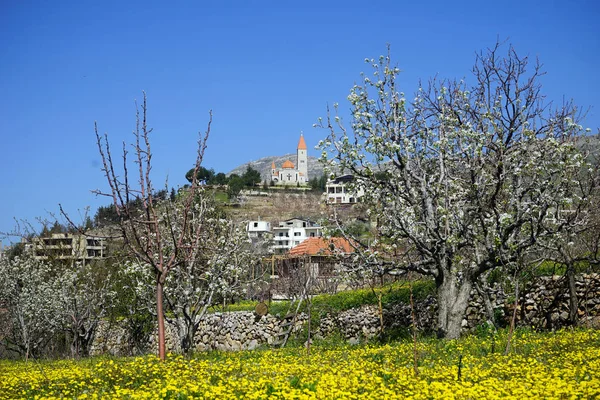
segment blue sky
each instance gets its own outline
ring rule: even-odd
[[[271,155],[281,155],[294,151],[300,132],[304,132],[310,155],[318,155],[312,148],[326,133],[311,127],[318,117],[324,115],[327,103],[339,102],[344,110],[349,89],[367,68],[363,58],[380,56],[390,43],[393,58],[403,72],[400,79],[407,93],[414,91],[418,80],[435,76],[468,79],[475,52],[494,45],[497,38],[509,40],[521,55],[537,56],[544,65],[543,92],[552,100],[572,99],[581,107],[592,107],[584,124],[596,131],[600,125],[600,5],[595,1],[470,1],[393,1],[363,2],[217,1],[10,1],[0,2],[0,231],[11,231],[15,218],[31,221],[57,211],[59,202],[77,219],[79,210],[90,205],[92,213],[107,200],[93,196],[91,189],[106,189],[95,144],[93,125],[96,120],[102,133],[107,132],[115,148],[130,138],[135,122],[135,99],[140,100],[142,89],[148,93],[149,125],[153,127],[154,181],[160,187],[168,175],[170,187],[185,184],[184,173],[193,165],[198,131],[205,130],[209,109],[213,109],[214,121],[204,165],[224,173],[245,162]]]

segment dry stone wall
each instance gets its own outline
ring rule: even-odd
[[[282,320],[272,315],[259,316],[252,312],[209,313],[201,323],[196,334],[194,346],[197,351],[222,350],[226,351],[251,350],[261,346],[273,345],[280,340],[287,329],[288,320]],[[520,296],[516,322],[520,325],[549,329],[556,329],[568,324],[569,297],[568,285],[565,277],[542,277],[526,286]],[[373,338],[379,334],[381,323],[378,308],[374,306],[364,306],[358,309],[347,310],[336,314],[329,314],[321,318],[319,326],[314,335],[315,339],[324,338],[336,332],[352,344]],[[584,274],[577,277],[576,283],[579,302],[579,319],[583,325],[600,327],[600,274]],[[102,323],[91,349],[92,354],[110,353],[117,355],[128,355],[136,353],[131,347],[124,324],[114,324]],[[434,331],[436,322],[437,300],[433,295],[415,303],[416,325],[420,331]],[[405,328],[412,326],[411,305],[395,304],[383,310],[384,329]],[[488,320],[483,300],[477,292],[473,290],[463,325],[463,331],[471,331]],[[513,305],[508,295],[497,286],[490,292],[490,304],[496,317],[507,322],[512,314]],[[180,347],[173,326],[167,324],[167,349],[172,352],[180,352]],[[292,332],[300,332],[308,318],[301,313],[296,320]],[[155,352],[157,347],[155,342],[156,334],[152,334],[149,344],[143,347],[148,351]]]

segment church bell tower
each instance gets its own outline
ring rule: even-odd
[[[297,149],[297,169],[299,173],[299,177],[298,181],[304,183],[309,182],[308,171],[308,164],[307,147],[303,135],[301,133]]]

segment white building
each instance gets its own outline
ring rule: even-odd
[[[304,220],[299,218],[294,218],[279,223],[279,226],[272,229],[274,243],[273,248],[276,253],[284,253],[296,246],[309,237],[318,237],[322,236],[322,228],[315,223],[308,220]]]
[[[257,221],[249,221],[247,225],[247,230],[249,238],[253,239],[254,238],[258,238],[266,234],[271,234],[271,226],[270,222],[259,220]]]
[[[364,190],[361,188],[356,189],[350,187],[349,183],[354,179],[353,175],[343,175],[327,182],[325,189],[326,202],[329,204],[352,204],[358,202],[363,195],[364,197]]]
[[[291,160],[286,160],[282,165],[280,169],[277,168],[274,162],[272,162],[271,171],[271,180],[277,185],[298,185],[296,184],[304,185],[309,181],[308,172],[308,162],[307,147],[303,135],[301,134],[297,148],[297,167]]]

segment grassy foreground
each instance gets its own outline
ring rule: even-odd
[[[419,376],[414,375],[412,342],[402,342],[385,345],[345,346],[312,346],[310,359],[303,348],[231,353],[214,352],[197,355],[189,359],[173,355],[163,364],[152,356],[133,358],[99,358],[76,361],[71,360],[31,362],[0,361],[0,398],[68,398],[87,399],[94,398],[189,399],[196,398],[219,399],[360,399],[391,399],[395,398],[444,399],[543,398],[547,399],[600,398],[600,330],[565,330],[553,333],[518,332],[514,335],[512,351],[505,357],[506,332],[483,338],[472,336],[456,341],[441,341],[425,338],[418,344]]]

